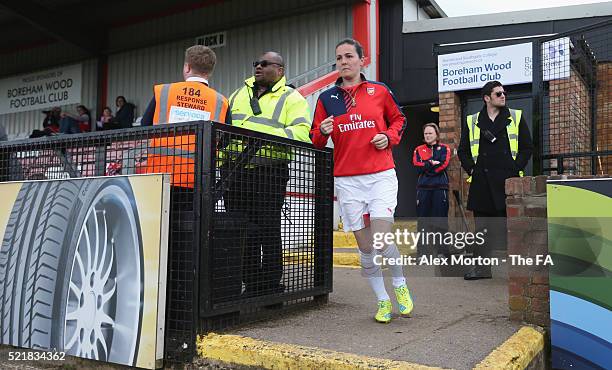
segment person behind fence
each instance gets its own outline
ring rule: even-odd
[[[104,130],[114,129],[112,122],[114,118],[114,117],[110,108],[108,107],[104,107],[102,114],[97,122],[97,125],[99,129]]]
[[[3,150],[0,150],[0,182],[9,181],[9,175],[10,166],[7,153]],[[3,125],[0,124],[0,142],[6,141],[8,140],[8,136],[5,129]]]
[[[46,115],[42,123],[43,127],[43,130],[36,129],[32,131],[31,135],[28,137],[33,138],[45,136],[50,136],[55,134],[59,132],[60,125],[59,124],[61,111],[61,107],[55,107],[51,109],[43,111],[41,112]]]
[[[229,107],[227,99],[209,86],[209,77],[213,72],[216,62],[216,55],[212,49],[201,45],[195,45],[186,49],[183,67],[183,76],[185,81],[158,85],[154,86],[154,95],[145,111],[141,122],[142,126],[159,125],[195,121],[215,121],[224,123],[228,121]],[[194,178],[195,174],[194,159],[196,150],[194,135],[181,135],[177,132],[174,137],[167,137],[151,140],[146,167],[148,173],[154,173],[163,172],[172,174],[171,182],[172,186],[183,188],[191,192],[194,187]],[[187,102],[189,107],[185,107]]]
[[[19,162],[15,157],[15,153],[11,153],[7,150],[0,150],[0,182],[10,181],[14,181],[23,180],[23,177],[21,175],[21,165],[20,167]],[[8,136],[6,130],[4,126],[0,124],[0,142],[8,141]]]
[[[439,142],[439,127],[434,123],[427,123],[423,127],[424,144],[417,147],[413,154],[413,164],[418,172],[416,206],[418,221],[417,231],[429,231],[443,233],[447,231],[448,227],[447,221],[449,205],[448,195],[449,181],[446,171],[450,161],[451,151],[448,145]],[[418,255],[448,254],[447,246],[440,244],[438,240],[431,244],[420,243],[418,249]]]
[[[282,260],[281,211],[285,199],[286,187],[289,177],[289,163],[291,159],[291,149],[281,145],[272,145],[262,142],[255,142],[258,151],[246,159],[246,163],[232,163],[247,148],[241,144],[234,143],[224,149],[224,153],[228,153],[233,157],[221,165],[222,178],[229,180],[229,187],[224,194],[224,206],[230,212],[236,212],[246,215],[251,225],[243,262],[243,281],[246,287],[245,295],[257,295],[283,292],[286,288],[281,282],[283,270]],[[304,142],[310,142],[309,133],[311,123],[308,103],[298,91],[287,84],[285,76],[285,65],[282,57],[278,52],[270,51],[264,53],[253,63],[254,75],[245,80],[243,85],[230,95],[230,106],[233,126]]]
[[[74,114],[66,112],[61,112],[60,115],[61,118],[59,122],[59,132],[66,134],[74,134],[91,131],[91,114],[89,110],[83,105],[78,105],[76,108],[78,114]]]
[[[134,122],[135,108],[134,104],[128,102],[124,96],[116,96],[116,104],[117,110],[114,119],[111,120],[111,127],[118,128],[128,128],[132,127],[132,123]]]
[[[385,287],[380,263],[375,263],[378,246],[374,245],[374,237],[391,233],[397,199],[398,185],[391,148],[398,144],[406,124],[406,119],[390,90],[382,83],[367,80],[361,72],[364,62],[363,47],[354,39],[344,39],[336,45],[336,67],[340,75],[335,86],[322,93],[317,101],[311,134],[313,144],[319,148],[324,147],[331,136],[334,146],[334,168],[335,186],[345,231],[353,231],[359,247],[362,271],[378,298],[378,310],[375,316],[376,322],[387,323],[391,320],[392,305]],[[390,269],[393,276],[393,284],[401,315],[408,316],[413,311],[413,303],[400,265],[390,265]],[[380,252],[384,258],[401,258],[395,242],[382,246]]]
[[[483,86],[481,93],[484,104],[479,112],[468,115],[462,129],[458,155],[462,166],[469,176],[467,181],[470,182],[467,209],[474,211],[476,231],[480,232],[486,229],[485,245],[474,247],[474,257],[490,257],[492,245],[505,246],[506,228],[505,180],[512,177],[523,176],[523,171],[533,153],[533,145],[523,111],[508,108],[506,104],[507,93],[500,81],[490,81]],[[492,278],[490,265],[473,266],[463,277],[467,280]]]
[[[197,45],[186,48],[182,73],[185,81],[154,85],[154,94],[142,118],[142,126],[165,125],[182,122],[211,120],[224,123],[228,121],[229,107],[227,99],[221,94],[209,86],[209,78],[213,73],[216,62],[216,55],[212,49],[202,45]],[[171,226],[173,231],[185,231],[185,234],[171,236],[174,242],[178,241],[188,244],[194,221],[194,209],[196,138],[195,133],[183,132],[178,128],[172,134],[167,131],[162,132],[163,136],[150,140],[145,168],[136,172],[155,173],[171,173],[171,195],[172,199]]]

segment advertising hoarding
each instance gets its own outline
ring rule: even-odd
[[[0,183],[0,233],[3,237],[0,249],[0,295],[1,299],[0,342],[18,347],[64,352],[69,355],[146,368],[160,367],[163,357],[169,189],[168,175],[126,176]]]

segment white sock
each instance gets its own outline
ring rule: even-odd
[[[393,284],[395,288],[402,284],[397,285],[396,283],[405,283],[405,279],[403,273],[402,264],[397,264],[395,265],[390,265],[388,266],[391,272],[393,279]],[[394,259],[398,259],[401,257],[398,249],[395,244],[389,244],[382,252],[382,256],[385,258]]]
[[[367,278],[374,277],[382,277],[382,271],[380,266],[374,263],[374,258],[376,255],[376,251],[372,251],[369,255],[360,251],[360,257],[362,277],[363,276]]]
[[[390,300],[390,298],[385,288],[384,281],[384,280],[382,276],[378,277],[370,277],[368,280],[379,301],[386,300]]]
[[[394,277],[393,276],[393,281],[392,283],[395,289],[403,285],[406,285],[406,279],[403,277],[398,277],[400,278]]]
[[[390,300],[385,288],[384,283],[382,272],[380,266],[376,265],[373,260],[376,255],[376,251],[372,251],[369,255],[360,251],[360,255],[362,276],[363,276],[367,279],[376,295],[378,300]]]

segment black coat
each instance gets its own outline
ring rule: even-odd
[[[114,121],[118,124],[119,128],[131,128],[134,121],[134,116],[135,106],[131,103],[126,102],[116,113]]]
[[[461,164],[468,174],[473,174],[469,192],[467,209],[480,212],[493,213],[505,210],[505,179],[519,176],[519,171],[525,168],[533,152],[533,145],[530,133],[523,114],[519,124],[519,147],[516,160],[512,159],[506,127],[511,122],[509,108],[503,108],[492,123],[489,117],[485,105],[479,114],[478,125],[481,131],[478,159],[476,165],[471,156],[467,123],[463,124],[458,154]],[[482,129],[487,129],[493,133],[497,139],[493,144],[482,135]]]

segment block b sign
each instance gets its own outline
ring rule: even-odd
[[[200,36],[196,38],[196,44],[206,46],[210,48],[216,48],[225,46],[226,38],[226,31],[217,33]]]
[[[523,43],[513,45],[448,54],[438,56],[438,91],[443,92],[476,89],[480,88],[487,82],[497,80],[506,85],[532,83],[532,43]],[[568,38],[560,38],[543,44],[542,56],[544,80],[569,78],[569,50],[570,42]]]

